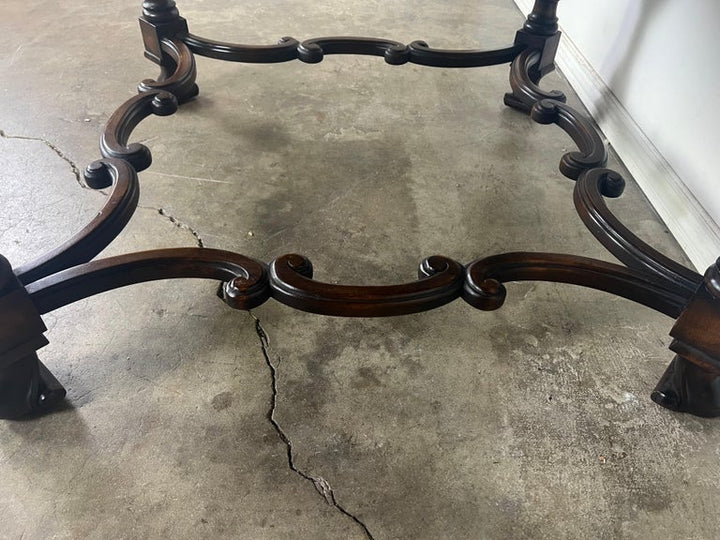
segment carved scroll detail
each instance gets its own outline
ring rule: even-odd
[[[607,152],[604,142],[590,120],[574,109],[558,101],[550,100],[541,100],[533,106],[530,114],[532,119],[541,124],[556,124],[568,134],[579,148],[580,152],[570,152],[563,155],[559,167],[562,174],[571,179],[576,180],[584,170],[604,166],[607,161]]]
[[[311,262],[306,257],[295,254],[278,257],[270,266],[270,279],[273,298],[294,308],[318,314],[354,317],[375,317],[407,314],[429,310],[447,303],[459,297],[462,286],[464,268],[460,263],[444,257],[438,256],[429,257],[422,262],[419,272],[420,281],[405,284],[384,286],[359,286],[337,285],[319,282],[312,279],[313,271]]]
[[[522,51],[512,62],[510,70],[509,82],[513,92],[505,94],[504,101],[506,105],[526,112],[530,111],[537,101],[547,99],[562,102],[566,102],[566,97],[561,91],[546,91],[539,88],[538,83],[540,79],[540,73],[535,69],[542,57],[542,51],[535,49],[529,48]]]
[[[227,304],[236,309],[250,309],[264,303],[269,297],[269,285],[266,267],[263,263],[233,252],[204,248],[177,248],[148,251],[97,260],[66,270],[30,284],[26,288],[39,313],[43,314],[78,300],[127,285],[162,279],[179,278],[201,278],[218,280],[224,282],[219,294]]]
[[[298,58],[297,49],[301,42],[291,37],[282,37],[276,45],[244,45],[218,41],[200,37],[192,34],[186,34],[182,39],[192,52],[202,56],[228,61],[251,63],[274,63],[290,61]]]
[[[621,195],[625,184],[624,179],[615,171],[608,169],[592,169],[581,175],[574,189],[574,202],[578,213],[586,226],[599,241],[616,257],[630,268],[653,273],[672,282],[692,295],[704,278],[701,275],[670,259],[649,246],[624,226],[612,213],[606,205],[603,197],[617,197]]]
[[[122,230],[129,221],[137,206],[139,195],[139,186],[136,173],[128,163],[121,160],[108,159],[95,162],[89,166],[86,175],[89,186],[98,190],[112,185],[112,190],[106,202],[95,218],[69,240],[36,260],[15,269],[16,274],[21,283],[26,284],[75,265],[89,261],[102,251]]]
[[[510,63],[526,46],[522,44],[511,45],[495,50],[447,50],[430,48],[425,41],[414,41],[409,46],[396,41],[378,38],[343,36],[312,38],[301,42],[291,37],[283,37],[277,45],[245,45],[216,41],[190,34],[181,37],[191,51],[200,55],[223,60],[251,63],[269,63],[284,62],[298,59],[307,63],[320,63],[326,55],[344,54],[369,55],[383,57],[388,64],[395,65],[410,63],[438,67],[475,67]]]
[[[142,171],[151,165],[152,157],[149,149],[145,145],[138,143],[128,144],[128,140],[135,127],[144,119],[152,114],[160,116],[166,116],[175,113],[179,103],[174,95],[165,91],[154,91],[140,94],[128,100],[116,110],[110,118],[101,137],[100,148],[102,155],[107,158],[121,159],[129,162],[136,171]],[[85,180],[90,180],[87,175]]]
[[[154,92],[163,90],[174,95],[179,103],[184,103],[198,94],[198,88],[195,83],[196,77],[196,66],[194,56],[186,44],[178,39],[170,39],[164,38],[160,43],[164,61],[161,65],[161,74],[158,80],[146,79],[139,84],[138,91],[142,93]]]
[[[302,61],[308,63],[318,63],[322,61],[325,55],[340,54],[350,54],[379,56],[384,57],[387,63],[393,65],[400,65],[408,62],[410,55],[410,50],[406,45],[392,40],[358,37],[339,37],[326,37],[309,39],[302,42],[298,49],[298,58]]]
[[[463,296],[468,303],[482,310],[494,310],[502,306],[507,295],[503,282],[511,281],[545,281],[575,284],[611,293],[639,303],[673,317],[677,317],[691,296],[684,290],[665,280],[618,265],[598,260],[570,255],[542,253],[517,252],[488,257],[471,263],[467,268]]]

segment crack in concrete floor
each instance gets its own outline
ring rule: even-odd
[[[281,440],[286,444],[288,465],[291,470],[304,479],[312,483],[314,487],[323,497],[327,503],[352,520],[362,529],[367,538],[374,540],[373,536],[366,525],[356,516],[350,512],[337,501],[333,488],[326,479],[320,476],[313,476],[299,469],[294,463],[293,444],[275,418],[275,412],[277,404],[278,390],[277,382],[278,378],[277,365],[272,362],[269,349],[269,339],[259,320],[254,314],[250,313],[255,322],[255,328],[260,341],[264,359],[270,370],[272,382],[272,393],[271,406],[268,412],[267,417]],[[108,195],[102,191],[92,189],[83,182],[80,170],[75,163],[60,150],[56,145],[45,139],[38,137],[11,135],[0,129],[0,137],[7,139],[13,139],[35,141],[43,143],[68,164],[77,182],[82,188]],[[198,231],[167,212],[164,208],[137,206],[141,208],[156,211],[159,215],[165,218],[178,228],[189,231],[196,240],[198,247],[204,248],[204,242]]]
[[[290,469],[304,479],[312,483],[315,488],[324,498],[328,504],[335,507],[338,511],[354,521],[361,528],[368,539],[375,540],[373,536],[363,521],[340,504],[337,500],[333,489],[327,480],[320,476],[313,476],[300,469],[295,465],[294,458],[293,443],[275,418],[278,395],[278,363],[274,364],[271,358],[268,335],[263,328],[260,320],[253,313],[249,312],[255,323],[255,329],[259,339],[264,359],[270,371],[272,383],[272,390],[271,403],[267,417],[281,440],[286,446],[288,465]]]
[[[156,210],[158,214],[164,217],[177,227],[181,229],[189,231],[195,239],[199,248],[205,248],[204,242],[198,231],[186,223],[183,222],[167,212],[164,208],[155,208],[141,207]]]
[[[84,189],[102,194],[107,197],[109,195],[104,190],[92,189],[84,182],[82,173],[76,163],[71,159],[56,145],[44,138],[21,135],[11,135],[0,128],[0,137],[6,139],[33,141],[42,143],[68,164],[79,186]],[[138,205],[138,208],[146,209],[155,211],[160,215],[168,220],[175,226],[181,229],[189,231],[197,243],[198,247],[205,248],[204,241],[197,230],[167,212],[164,208],[146,207]]]
[[[25,140],[30,141],[35,141],[43,143],[70,166],[71,170],[74,175],[77,182],[83,189],[92,189],[85,184],[82,178],[82,174],[76,164],[55,145],[49,141],[43,138],[18,135],[9,135],[4,130],[0,130],[0,137],[7,139]]]

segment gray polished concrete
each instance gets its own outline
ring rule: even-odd
[[[374,538],[378,539],[579,538],[718,538],[720,525],[715,502],[720,494],[720,428],[718,422],[670,413],[649,401],[649,394],[672,356],[667,348],[672,320],[620,298],[564,284],[510,283],[506,305],[497,312],[478,312],[460,300],[429,313],[384,319],[340,319],[301,313],[271,301],[250,314],[233,311],[216,299],[214,283],[186,280],[138,285],[81,301],[45,316],[50,342],[40,357],[69,390],[66,407],[48,417],[0,424],[0,538]],[[234,250],[265,261],[292,251],[310,256],[320,281],[382,285],[413,280],[419,260],[437,252],[464,262],[495,253],[522,250],[566,252],[611,260],[574,213],[571,182],[557,172],[559,158],[573,143],[555,126],[541,126],[503,105],[508,66],[468,70],[440,70],[411,65],[392,67],[375,57],[328,57],[322,64],[234,65],[198,58],[199,97],[172,117],[147,119],[132,136],[152,149],[154,165],[141,175],[141,202],[135,218],[106,254],[175,246],[202,246]],[[17,265],[61,242],[93,216],[105,196],[82,186],[77,171],[98,157],[98,137],[111,112],[158,70],[143,57],[137,23],[140,1],[65,2],[5,0],[0,8],[0,251]],[[439,48],[491,48],[509,43],[524,18],[509,0],[442,2],[425,1],[232,2],[185,0],[179,6],[195,34],[237,42],[271,43],[282,36],[367,35],[407,42],[420,38]],[[632,180],[625,195],[611,206],[632,230],[674,258],[685,257]],[[577,99],[557,72],[543,83]]]

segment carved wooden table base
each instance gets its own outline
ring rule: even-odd
[[[90,188],[112,188],[102,212],[74,237],[33,263],[14,268],[0,255],[0,417],[13,418],[48,409],[65,397],[64,388],[38,359],[36,351],[47,343],[41,315],[78,300],[119,287],[152,280],[193,277],[221,281],[218,295],[232,308],[248,310],[272,298],[297,309],[320,314],[353,317],[378,317],[427,311],[460,298],[481,311],[501,308],[506,295],[505,282],[535,280],[569,283],[601,290],[632,300],[677,319],[670,348],[677,354],[652,394],[652,399],[665,407],[702,416],[720,416],[720,266],[712,266],[704,277],[658,253],[626,229],[605,205],[604,198],[621,196],[625,182],[617,172],[606,168],[607,150],[590,120],[566,104],[563,93],[540,90],[538,81],[551,70],[559,38],[556,14],[557,0],[538,0],[512,45],[492,51],[434,49],[418,40],[408,45],[384,39],[337,37],[311,39],[301,42],[287,36],[271,46],[234,45],[191,35],[173,0],[146,0],[140,21],[147,57],[161,66],[160,78],[139,83],[139,94],[121,105],[110,118],[99,145],[104,158],[89,165],[84,175]],[[202,248],[156,250],[93,260],[125,227],[137,207],[139,191],[137,172],[151,166],[151,153],[145,145],[128,142],[134,128],[149,115],[173,115],[180,104],[198,95],[194,54],[236,62],[271,63],[295,60],[315,64],[331,53],[382,56],[388,64],[416,63],[428,66],[465,68],[510,63],[511,92],[505,95],[505,104],[527,113],[539,124],[555,124],[569,134],[579,149],[561,156],[560,171],[575,182],[574,201],[577,211],[591,232],[624,266],[572,255],[522,252],[497,255],[464,264],[442,256],[430,256],[420,263],[417,282],[382,286],[333,285],[314,280],[312,262],[297,253],[279,257],[268,264],[231,252]]]

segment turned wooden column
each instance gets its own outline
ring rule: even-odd
[[[143,18],[150,22],[159,23],[166,23],[179,19],[179,13],[174,0],[145,0],[142,5],[142,10]]]
[[[531,49],[540,51],[541,55],[539,62],[532,68],[530,75],[536,84],[542,77],[554,70],[554,60],[561,33],[558,29],[558,23],[557,10],[558,0],[536,0],[532,11],[527,17],[522,29],[517,32],[515,39],[515,44],[522,44]]]
[[[174,0],[145,0],[142,5],[142,15],[139,20],[145,49],[145,56],[162,67],[169,72],[173,71],[174,65],[162,51],[161,42],[163,38],[170,38],[180,35],[186,35],[188,31],[186,20],[180,16]]]
[[[559,0],[536,0],[532,11],[528,16],[523,26],[523,29],[533,34],[548,36],[555,34],[558,30],[557,5]]]

